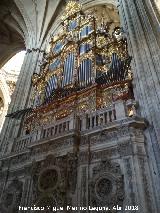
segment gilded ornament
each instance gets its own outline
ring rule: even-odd
[[[65,9],[64,15],[62,16],[62,20],[66,20],[64,19],[68,18],[76,13],[80,12],[82,8],[81,4],[80,4],[77,2],[73,1],[69,1]]]
[[[112,101],[126,97],[129,91],[128,82],[132,80],[132,74],[129,69],[125,82],[113,82],[109,86],[105,84],[99,85],[95,81],[96,77],[109,72],[111,67],[113,54],[116,54],[122,60],[128,59],[127,44],[124,38],[121,28],[116,28],[111,31],[111,22],[105,24],[103,19],[101,24],[97,21],[94,15],[88,15],[81,13],[82,5],[75,1],[69,1],[66,7],[63,18],[62,16],[63,31],[56,35],[52,36],[51,41],[47,48],[49,53],[42,59],[40,74],[35,74],[32,76],[33,92],[34,101],[39,104],[35,104],[34,113],[26,117],[25,125],[31,125],[33,130],[42,123],[44,126],[52,122],[52,116],[55,120],[64,118],[70,115],[77,110],[76,113],[87,113],[110,105]],[[72,75],[67,84],[62,85],[69,75],[69,70],[72,64],[68,61],[68,71],[65,77],[65,64],[70,53],[72,53],[74,57],[74,66],[72,71]],[[86,70],[81,73],[81,81],[77,80],[80,78],[79,74],[81,65],[85,66],[85,62],[90,63],[91,68],[90,80],[89,84],[86,84],[86,80],[88,73],[86,75]],[[55,76],[56,86],[49,85],[49,80]],[[85,51],[80,52],[80,47],[84,46]],[[51,89],[50,94],[46,97],[47,92]],[[56,63],[59,61],[58,66]],[[99,63],[97,62],[99,57]],[[36,102],[35,99],[39,100]]]

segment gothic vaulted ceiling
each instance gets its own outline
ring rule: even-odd
[[[0,3],[0,68],[14,55],[18,52],[26,48],[34,48],[38,46],[42,41],[47,29],[51,27],[51,23],[55,18],[57,6],[59,5],[59,0],[20,0],[1,0]]]
[[[24,39],[26,28],[26,26],[23,18],[20,11],[19,10],[16,5],[12,0],[1,0],[0,3],[0,67],[1,67],[16,53],[21,50],[25,48]]]
[[[62,14],[64,8],[67,1],[65,0],[0,0],[0,68],[14,55],[18,52],[24,49],[40,48],[40,49],[44,48],[42,46],[44,42],[49,36],[57,27],[60,23],[60,18]],[[109,9],[112,13],[113,8],[110,6],[104,10],[106,15]],[[103,0],[102,2],[107,3],[105,4],[115,2],[112,0]],[[84,6],[89,2],[89,7],[94,5],[90,5],[90,1],[83,1]]]

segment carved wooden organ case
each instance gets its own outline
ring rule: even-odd
[[[128,54],[127,49],[127,43],[122,32],[121,28],[117,27],[111,30],[112,23],[104,23],[102,19],[101,24],[98,24],[94,15],[85,14],[82,10],[81,4],[72,1],[67,4],[62,21],[62,25],[63,31],[57,35],[52,37],[50,43],[50,50],[48,54],[45,54],[41,65],[41,70],[39,74],[34,74],[32,78],[32,82],[34,90],[33,99],[34,107],[32,113],[26,118],[25,123],[29,129],[33,129],[43,124],[44,125],[48,123],[65,117],[73,113],[79,116],[82,114],[97,110],[110,105],[118,99],[129,99],[132,94],[131,84],[132,76],[130,70],[130,64],[131,58]]]

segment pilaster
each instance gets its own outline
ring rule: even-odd
[[[125,32],[127,36],[130,54],[133,58],[132,64],[132,68],[134,76],[134,91],[136,98],[139,102],[139,107],[141,115],[147,119],[149,123],[149,127],[145,132],[147,138],[145,147],[148,154],[149,152],[149,161],[151,174],[153,181],[154,185],[157,185],[156,193],[157,205],[158,206],[159,195],[158,194],[159,189],[158,170],[160,174],[160,154],[159,156],[160,148],[160,121],[159,117],[160,105],[160,95],[159,70],[160,68],[159,63],[160,59],[158,54],[159,50],[159,47],[152,28],[149,18],[150,14],[148,12],[145,7],[145,3],[140,0],[132,1],[134,0],[118,0],[119,6],[118,4],[120,19],[121,17],[121,23]],[[156,174],[155,176],[152,171],[153,166]]]

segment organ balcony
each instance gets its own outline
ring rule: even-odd
[[[65,138],[67,136],[78,136],[79,138],[87,133],[89,135],[96,132],[100,132],[106,130],[117,128],[121,125],[127,125],[135,127],[140,125],[143,128],[145,128],[145,123],[144,119],[140,118],[137,114],[136,110],[137,104],[134,100],[123,101],[119,100],[112,104],[112,106],[104,108],[88,114],[83,114],[81,117],[77,116],[73,113],[66,118],[61,119],[48,125],[41,127],[35,131],[21,137],[17,139],[15,139],[13,148],[12,149],[12,153],[23,152],[30,149],[34,146],[36,146],[40,144],[44,144],[49,142],[56,143],[56,140]]]

